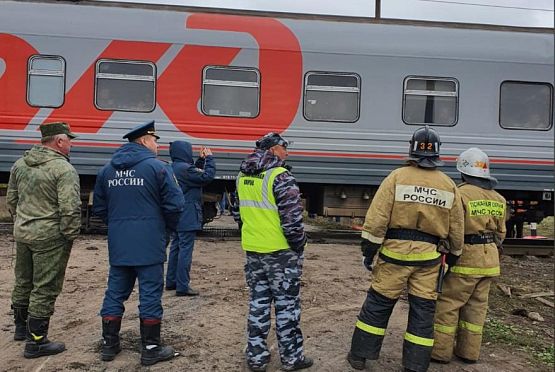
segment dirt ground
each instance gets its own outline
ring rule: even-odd
[[[49,338],[66,343],[67,351],[59,355],[31,360],[22,357],[23,343],[13,341],[13,322],[10,310],[10,295],[13,284],[14,244],[11,234],[0,235],[0,371],[47,371],[70,370],[95,371],[126,371],[143,370],[139,361],[139,329],[137,292],[133,293],[127,304],[121,332],[123,350],[113,362],[101,362],[99,356],[101,329],[99,312],[107,277],[107,244],[105,236],[83,235],[76,241],[68,266],[64,288],[56,304],[56,312],[52,319]],[[164,342],[173,346],[183,354],[179,358],[147,368],[153,371],[185,370],[190,371],[247,371],[243,356],[248,293],[244,280],[243,267],[244,256],[239,241],[196,241],[192,270],[192,285],[201,292],[200,296],[192,298],[176,297],[172,291],[163,294],[164,316],[162,336]],[[302,327],[305,338],[305,353],[314,358],[315,364],[309,371],[351,371],[345,359],[357,314],[364,299],[372,276],[360,265],[360,252],[357,245],[311,244],[307,250],[302,283]],[[476,365],[465,365],[457,361],[445,366],[432,364],[429,371],[552,371],[552,366],[540,364],[532,359],[530,350],[519,346],[508,346],[502,339],[497,342],[489,341],[483,346],[481,360]],[[522,281],[508,284],[515,287],[528,282],[531,288],[521,287],[522,291],[553,290],[553,266],[551,260],[519,260],[510,258],[503,261],[503,268],[512,280],[523,273]],[[401,348],[409,304],[402,298],[397,305],[391,319],[376,371],[400,371]],[[545,322],[535,325],[527,318],[511,315],[498,308],[492,310],[502,320],[514,321],[528,329],[546,330],[542,337],[553,344],[553,310],[532,299],[529,305],[545,317]],[[275,335],[272,331],[268,337],[273,359],[267,371],[278,371],[280,366]],[[495,296],[504,296],[494,288]],[[510,305],[512,299],[500,301]]]

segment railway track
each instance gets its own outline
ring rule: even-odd
[[[504,246],[503,254],[513,256],[531,256],[546,257],[553,256],[554,252],[554,239],[506,239],[503,244]],[[326,230],[324,231],[312,231],[308,233],[310,243],[331,244],[358,244],[360,237],[360,232],[355,230]],[[240,240],[240,234],[238,229],[232,228],[227,228],[207,227],[198,235],[198,239],[215,241],[220,240]],[[96,226],[88,229],[85,234],[106,234],[106,226]],[[0,223],[0,233],[11,233],[13,229],[13,224],[9,223]]]

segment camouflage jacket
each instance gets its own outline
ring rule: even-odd
[[[306,239],[303,221],[303,209],[300,191],[295,179],[289,170],[275,177],[273,185],[273,190],[283,232],[288,242],[291,247],[296,247],[304,245]],[[268,151],[258,150],[254,150],[242,163],[239,170],[246,175],[258,174],[272,168],[285,166],[285,162]],[[232,211],[235,220],[240,223],[239,204],[238,195],[234,194],[235,200]]]
[[[14,237],[16,241],[27,243],[49,240],[63,237],[68,240],[73,240],[78,236],[81,224],[81,207],[79,177],[76,171],[66,156],[47,147],[36,144],[31,150],[25,152],[24,156],[16,161],[11,170],[7,194],[7,200],[8,208],[14,220]]]

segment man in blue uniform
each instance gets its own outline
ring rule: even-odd
[[[169,255],[166,282],[166,290],[176,289],[176,296],[195,296],[200,293],[190,286],[190,273],[194,243],[196,232],[202,229],[202,187],[213,180],[216,173],[215,162],[210,149],[203,147],[200,152],[200,157],[193,163],[192,145],[186,141],[175,141],[170,144],[170,156],[172,160],[172,167],[184,196],[185,206],[172,241]]]
[[[156,158],[158,147],[154,120],[134,128],[124,136],[129,142],[120,147],[113,156],[110,162],[99,171],[94,192],[93,212],[104,220],[108,227],[108,244],[110,268],[107,288],[101,310],[103,343],[102,352],[102,361],[112,361],[121,350],[119,336],[121,321],[124,311],[124,303],[132,292],[136,280],[139,280],[139,310],[141,339],[142,343],[141,360],[142,365],[151,365],[164,360],[170,359],[177,355],[172,347],[160,345],[160,330],[163,311],[161,301],[163,289],[163,264],[165,260],[166,230],[174,230],[183,209],[183,196],[170,166]]]

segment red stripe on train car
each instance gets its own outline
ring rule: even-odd
[[[309,151],[288,151],[289,155],[300,156],[329,157],[338,158],[350,158],[379,159],[404,160],[407,156],[403,154],[358,153],[347,153],[331,152]],[[490,158],[490,163],[507,164],[540,165],[546,165],[551,166],[555,165],[555,161],[549,160],[517,159],[497,158]],[[91,142],[75,140],[71,142],[74,146],[93,147],[120,147],[122,143]],[[245,149],[218,147],[211,147],[213,152],[242,153],[247,154],[253,151],[251,149]],[[34,139],[18,139],[14,142],[21,144],[37,144],[41,141]],[[458,157],[452,156],[442,156],[441,159],[445,161],[455,162]],[[164,150],[170,147],[167,145],[160,145],[159,148]],[[201,146],[193,146],[193,150],[199,150]]]

